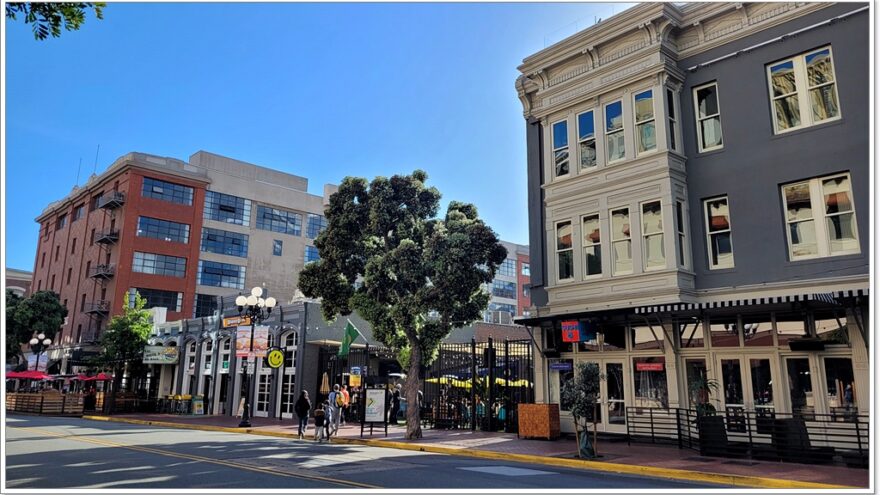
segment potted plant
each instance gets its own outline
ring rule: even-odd
[[[573,417],[578,448],[578,454],[580,458],[596,458],[596,446],[589,439],[589,433],[587,429],[587,424],[590,419],[594,419],[600,391],[600,381],[605,378],[601,373],[599,367],[596,363],[587,363],[583,362],[577,364],[572,377],[564,383],[561,393],[561,403],[569,405]]]
[[[691,398],[695,406],[694,405],[698,419],[704,416],[714,416],[716,413],[716,409],[710,402],[711,396],[718,388],[718,381],[708,378],[704,374],[692,380],[689,385],[689,390]]]

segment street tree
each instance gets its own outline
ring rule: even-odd
[[[26,298],[20,297],[7,288],[6,295],[6,352],[7,360],[17,356],[20,360],[24,359],[21,349],[21,345],[28,342],[33,336],[43,333],[47,337],[55,341],[55,335],[63,324],[68,312],[67,308],[61,304],[58,294],[51,291],[39,291]]]
[[[127,292],[123,299],[123,313],[113,317],[106,330],[101,337],[101,353],[96,357],[94,364],[99,367],[113,372],[113,380],[112,395],[109,405],[111,411],[123,376],[127,371],[132,378],[138,375],[144,368],[141,360],[146,343],[153,326],[150,312],[144,308],[147,301],[136,292],[134,304],[130,304],[130,296]]]
[[[50,34],[54,37],[60,37],[62,27],[68,31],[78,30],[84,23],[86,19],[86,14],[89,9],[93,9],[97,19],[103,19],[103,9],[107,4],[102,2],[90,3],[57,2],[49,3],[41,3],[33,2],[21,3],[11,2],[5,4],[6,19],[17,20],[20,14],[26,24],[32,24],[32,30],[36,40],[45,40]]]
[[[594,420],[594,434],[600,388],[600,381],[606,378],[601,374],[598,364],[590,362],[581,362],[576,365],[573,375],[564,382],[561,392],[561,402],[565,409],[569,410],[573,418],[578,445],[578,453],[581,458],[595,458],[595,443],[589,441],[589,432],[586,426],[590,420]]]
[[[321,259],[305,266],[300,275],[299,287],[307,297],[321,298],[323,315],[329,320],[356,311],[371,324],[375,337],[395,352],[408,373],[404,392],[409,405],[418,405],[419,369],[434,359],[441,341],[454,328],[481,319],[490,297],[482,285],[492,281],[498,267],[506,257],[506,251],[491,228],[479,219],[475,205],[451,201],[443,218],[436,218],[441,194],[435,187],[425,187],[426,173],[418,169],[408,176],[378,177],[368,184],[365,178],[346,177],[325,210],[328,227],[314,240]],[[407,438],[421,438],[419,407],[407,407]]]

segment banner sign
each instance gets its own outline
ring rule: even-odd
[[[245,316],[235,316],[223,318],[223,328],[227,328],[241,326],[247,326],[251,325],[250,317]]]
[[[246,358],[250,349],[251,326],[238,326],[236,332],[236,357]]]
[[[664,363],[636,363],[636,371],[664,371]]]
[[[174,364],[178,362],[179,356],[179,348],[176,346],[145,346],[142,363],[147,364]]]
[[[386,421],[385,416],[386,394],[386,389],[382,388],[378,389],[366,389],[366,398],[364,422],[368,423],[372,422],[379,423],[383,423]]]
[[[549,364],[549,369],[557,371],[571,371],[573,368],[573,364],[568,361],[563,361],[561,362],[553,362]]]
[[[260,358],[265,358],[268,351],[269,331],[269,326],[262,325],[255,327],[254,336],[253,349],[255,357]]]
[[[354,387],[361,387],[361,367],[351,367],[351,371],[349,375],[349,386],[353,388]]]
[[[37,355],[32,354],[28,354],[27,359],[28,363],[27,370],[34,370],[36,365],[37,365],[36,370],[39,371],[46,372],[47,368],[48,358],[48,354],[44,353],[39,355],[39,363],[37,364]]]

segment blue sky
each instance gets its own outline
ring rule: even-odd
[[[66,195],[76,182],[78,162],[83,161],[78,183],[83,184],[95,165],[96,146],[101,145],[96,170],[102,171],[118,157],[132,150],[184,159],[201,149],[308,177],[310,193],[321,194],[323,183],[337,183],[347,175],[371,177],[424,169],[443,194],[443,207],[451,199],[475,203],[483,217],[505,241],[528,243],[524,123],[514,84],[522,58],[626,8],[626,4],[110,4],[105,9],[103,22],[90,17],[81,30],[39,43],[24,23],[6,21],[6,242],[8,267],[32,270],[39,226],[33,221],[45,205]]]

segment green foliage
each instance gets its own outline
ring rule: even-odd
[[[36,335],[43,333],[54,342],[56,335],[69,311],[60,303],[58,294],[50,291],[39,291],[33,294],[28,298],[22,298],[7,289],[6,294],[6,325],[6,355],[8,359],[14,356],[21,356],[20,345],[26,343]]]
[[[585,424],[587,420],[592,418],[594,413],[594,406],[597,402],[600,392],[600,381],[606,378],[601,374],[598,364],[590,362],[581,362],[576,365],[574,373],[563,385],[561,393],[561,402],[568,405],[572,414],[576,426]]]
[[[17,15],[22,14],[25,24],[31,24],[35,39],[40,40],[46,39],[50,34],[54,37],[60,37],[62,25],[66,31],[78,30],[85,23],[87,9],[93,9],[97,19],[103,19],[102,11],[106,4],[101,2],[93,3],[69,3],[65,2],[45,3],[28,2],[30,3],[5,3],[6,19],[17,20]]]
[[[322,298],[322,310],[327,320],[356,311],[372,325],[375,337],[398,354],[398,361],[408,364],[410,376],[417,376],[419,366],[430,362],[434,357],[441,341],[456,326],[462,326],[481,318],[489,299],[481,284],[490,283],[507,253],[494,232],[480,219],[474,205],[451,201],[443,218],[436,218],[439,208],[440,193],[435,187],[425,187],[426,173],[417,169],[409,176],[378,177],[369,183],[363,178],[345,178],[324,212],[329,226],[314,240],[321,259],[307,265],[300,274],[299,287],[307,297]],[[407,390],[407,398],[415,404],[417,389]],[[434,311],[438,317],[425,317]]]
[[[134,307],[130,307],[130,296],[126,293],[123,302],[124,306],[122,315],[114,316],[101,338],[102,352],[95,361],[94,365],[108,369],[120,369],[128,362],[136,367],[140,367],[140,360],[149,335],[153,327],[149,310],[143,309],[147,301],[136,293]]]
[[[710,402],[711,395],[719,388],[718,381],[708,378],[704,375],[700,375],[690,380],[689,387],[689,392],[691,399],[695,405],[697,416],[712,416],[716,414],[716,409]]]

